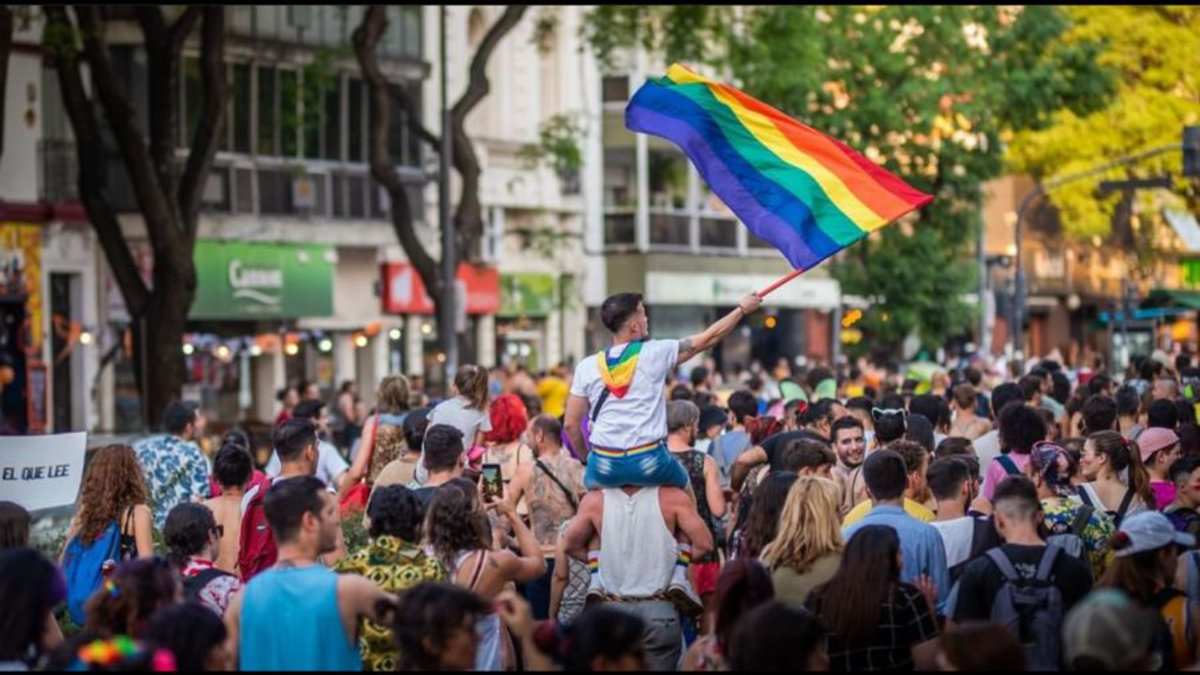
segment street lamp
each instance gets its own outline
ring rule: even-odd
[[[1025,195],[1018,206],[1014,237],[1016,248],[1016,267],[1013,309],[1013,328],[1011,332],[1013,341],[1013,355],[1017,362],[1019,372],[1024,373],[1024,356],[1023,323],[1027,289],[1023,261],[1023,227],[1025,216],[1030,206],[1050,191],[1066,184],[1096,176],[1117,167],[1128,165],[1144,159],[1169,152],[1182,150],[1185,164],[1184,176],[1189,175],[1188,171],[1200,171],[1200,132],[1197,127],[1185,127],[1182,144],[1172,144],[1153,148],[1108,162],[1088,170],[1066,175],[1043,183],[1037,183],[1031,191]],[[1131,190],[1147,187],[1157,187],[1163,185],[1161,177],[1117,182],[1105,181],[1101,186],[1106,190]]]

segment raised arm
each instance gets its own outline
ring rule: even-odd
[[[364,426],[361,445],[359,450],[350,469],[341,476],[341,483],[337,487],[339,491],[339,499],[345,495],[352,487],[358,483],[367,472],[373,450],[377,428],[376,419],[373,415]]]
[[[603,493],[598,491],[593,491],[586,494],[580,502],[579,509],[574,517],[570,520],[566,530],[562,535],[566,554],[579,560],[587,561],[588,546],[592,538],[596,533],[596,516],[602,513]]]
[[[730,478],[730,487],[735,492],[740,491],[744,482],[753,468],[768,462],[769,458],[765,450],[760,446],[756,446],[740,454],[731,469]]]
[[[739,307],[728,314],[710,326],[702,333],[679,340],[679,355],[677,359],[677,364],[683,364],[698,354],[708,350],[717,345],[735,329],[743,317],[751,314],[759,308],[764,300],[753,293],[744,297],[739,303]]]
[[[715,461],[712,457],[704,457],[705,492],[710,511],[715,518],[721,518],[725,515],[727,506],[723,491],[720,485],[718,468]]]

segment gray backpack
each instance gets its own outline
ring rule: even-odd
[[[1065,612],[1062,592],[1049,581],[1056,558],[1062,550],[1059,546],[1047,546],[1038,565],[1035,579],[1023,580],[1000,547],[992,549],[986,554],[1006,579],[992,603],[991,621],[1006,626],[1024,647],[1026,652],[1027,670],[1059,670],[1061,657],[1060,633]]]
[[[1089,571],[1091,569],[1089,552],[1082,536],[1094,511],[1090,506],[1083,504],[1077,509],[1075,517],[1068,532],[1046,536],[1047,545],[1060,547],[1066,553],[1088,566]]]

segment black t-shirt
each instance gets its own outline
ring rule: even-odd
[[[988,556],[982,556],[969,564],[962,574],[957,602],[954,609],[953,618],[956,623],[973,620],[990,621],[993,602],[1004,583],[1004,576]],[[1090,591],[1091,572],[1086,564],[1061,551],[1055,561],[1050,577],[1050,582],[1057,586],[1063,596],[1064,612],[1068,611]],[[1006,544],[1000,547],[1023,580],[1032,580],[1036,575],[1036,571],[1046,547]]]
[[[780,464],[783,458],[783,450],[791,441],[805,438],[821,442],[827,446],[831,445],[830,440],[813,432],[806,430],[798,430],[774,435],[763,442],[761,446],[768,456],[769,465],[772,472],[782,470]]]
[[[414,490],[414,493],[426,508],[429,506],[438,488],[439,487],[421,487]]]

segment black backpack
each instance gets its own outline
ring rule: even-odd
[[[206,569],[195,575],[184,579],[183,584],[184,593],[186,602],[200,602],[199,595],[206,586],[212,581],[219,578],[232,575],[214,567]]]

